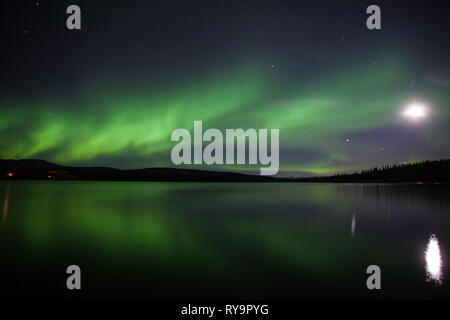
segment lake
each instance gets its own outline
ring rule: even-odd
[[[0,233],[0,295],[7,297],[55,297],[191,299],[297,299],[330,298],[450,298],[448,260],[450,244],[450,188],[446,185],[400,184],[226,183],[97,182],[76,181],[0,181],[0,207],[2,214]],[[73,264],[79,265],[82,271],[82,291],[75,293],[66,289],[66,267]],[[381,290],[368,291],[366,267],[377,264],[381,269]]]

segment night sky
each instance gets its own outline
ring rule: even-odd
[[[1,2],[2,60],[0,87],[0,159],[37,158],[68,165],[96,165],[129,168],[172,166],[170,152],[175,143],[170,141],[171,132],[178,128],[192,129],[194,120],[202,120],[204,128],[280,129],[280,175],[306,175],[325,174],[397,163],[449,157],[450,99],[450,9],[446,1],[248,1],[16,1]],[[66,7],[71,4],[80,5],[82,13],[82,29],[74,32],[66,28]],[[366,9],[371,3],[381,6],[382,30],[366,29]],[[427,114],[417,119],[403,113],[413,104],[424,106]],[[260,165],[207,167],[211,169],[227,169],[259,172]]]

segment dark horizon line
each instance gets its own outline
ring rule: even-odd
[[[98,166],[91,167],[59,165],[45,160],[37,159],[0,159],[0,179],[21,180],[91,180],[114,181],[146,181],[227,182],[349,182],[439,182],[450,183],[450,159],[428,160],[416,163],[385,165],[380,168],[376,167],[351,173],[339,173],[327,176],[305,177],[294,178],[290,177],[262,176],[239,172],[184,168],[156,167],[136,169],[122,169]]]

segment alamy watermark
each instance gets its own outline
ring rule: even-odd
[[[377,265],[371,265],[367,267],[366,272],[366,273],[370,275],[367,279],[366,282],[367,289],[372,290],[376,289],[377,290],[381,290],[381,268]]]
[[[188,164],[192,164],[199,165],[203,164],[210,165],[216,164],[220,165],[223,164],[232,165],[236,164],[241,165],[247,164],[246,160],[247,148],[248,150],[248,164],[253,165],[260,164],[268,167],[260,167],[260,175],[274,175],[278,173],[279,167],[279,129],[270,129],[270,156],[268,152],[268,129],[262,129],[256,130],[251,128],[244,131],[243,129],[225,129],[225,141],[224,136],[219,129],[211,128],[203,132],[202,121],[194,121],[193,144],[193,160],[192,157],[192,140],[191,133],[186,129],[180,128],[173,131],[171,137],[171,141],[179,142],[173,147],[171,154],[171,160],[175,165]],[[209,142],[204,149],[203,142]],[[223,153],[224,149],[225,142],[225,158]],[[246,142],[248,139],[248,147]]]
[[[367,18],[366,25],[369,30],[380,30],[381,28],[381,10],[379,6],[375,5],[371,5],[367,8],[366,13],[371,15]]]
[[[75,290],[73,289],[80,290],[81,288],[81,270],[79,266],[77,265],[71,265],[67,267],[66,272],[69,275],[66,281],[66,285],[69,290]]]
[[[67,7],[66,12],[66,13],[71,15],[66,19],[66,27],[70,30],[80,30],[81,28],[81,10],[79,6],[77,5],[71,5]]]
[[[66,19],[66,25],[69,30],[81,30],[81,8],[77,5],[69,5],[66,10],[66,13],[71,15]],[[375,30],[373,29],[380,30],[381,28],[381,8],[377,5],[371,5],[366,8],[366,13],[371,15],[366,19],[366,25],[369,30]]]

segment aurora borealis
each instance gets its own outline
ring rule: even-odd
[[[362,1],[301,1],[297,3],[202,2],[162,4],[112,2],[107,8],[99,4],[78,1],[83,13],[82,31],[66,30],[64,4],[49,1],[33,2],[12,5],[7,17],[2,14],[2,27],[8,26],[4,41],[0,111],[0,156],[4,159],[38,158],[69,165],[95,165],[129,168],[174,166],[170,160],[170,134],[177,128],[192,129],[193,120],[201,120],[207,128],[280,128],[280,175],[303,175],[326,174],[403,162],[449,157],[450,67],[448,60],[448,22],[444,10],[427,10],[424,5],[412,4],[405,10],[402,5],[379,1],[383,14],[383,28],[379,31],[370,31],[364,28],[366,2]],[[401,117],[402,110],[415,100],[430,105],[430,114],[419,122],[413,123]],[[258,166],[224,167],[215,169],[258,171]],[[437,7],[444,2],[433,2]],[[426,24],[417,21],[434,21]]]
[[[450,185],[450,2],[446,0],[121,0],[1,0],[0,7],[2,37],[0,84],[0,285],[1,300],[71,303],[71,311],[80,310],[81,303],[111,300],[141,301],[147,314],[162,319],[202,314],[182,311],[185,305],[219,309],[217,316],[287,318],[304,314],[304,306],[310,305],[316,314],[325,301],[337,300],[347,316],[355,300],[440,300],[450,298],[448,278]],[[228,313],[229,307],[244,306],[246,313]],[[137,310],[125,306],[127,316]],[[268,314],[256,312],[267,305]]]

